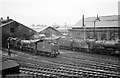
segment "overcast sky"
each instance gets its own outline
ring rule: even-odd
[[[81,18],[84,13],[85,17],[89,17],[96,16],[98,14],[99,16],[112,15],[117,15],[118,13],[118,4],[119,0],[0,0],[0,16],[6,18],[8,16],[13,19],[18,21],[28,26],[31,26],[33,24],[38,24],[51,25],[55,22],[56,24],[63,25],[64,25],[66,21],[66,23],[72,25],[76,24]]]

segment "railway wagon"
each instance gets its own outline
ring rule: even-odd
[[[58,45],[52,42],[48,42],[43,40],[35,39],[37,40],[24,40],[16,38],[10,38],[9,40],[10,48],[22,51],[30,53],[35,54],[46,56],[51,57],[55,57],[59,54],[57,46]]]

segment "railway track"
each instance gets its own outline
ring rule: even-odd
[[[63,58],[63,54],[62,56],[58,56],[58,58],[56,58],[57,60],[45,58],[41,58],[39,59],[45,60],[56,63],[63,64],[72,65],[70,66],[84,67],[95,69],[97,69],[109,71],[113,71],[118,72],[118,71],[120,67],[119,65],[111,64],[107,63],[109,64],[107,64],[103,62],[102,63],[95,61],[87,60],[82,58],[78,58],[80,59],[70,56],[66,56],[66,54]],[[95,58],[94,57],[94,59],[95,59]],[[61,61],[60,62],[60,60],[61,60]]]
[[[46,78],[48,76],[52,77],[56,76],[55,77],[59,76],[58,77],[86,77],[90,78],[88,77],[107,77],[105,78],[112,77],[120,77],[119,72],[117,70],[113,69],[109,68],[111,67],[106,67],[109,70],[105,70],[104,65],[104,63],[102,66],[102,63],[100,68],[99,63],[99,61],[95,66],[94,64],[96,63],[92,63],[95,61],[92,62],[88,60],[85,65],[84,61],[85,62],[84,58],[79,58],[78,57],[78,61],[74,59],[77,59],[77,58],[74,57],[74,54],[72,58],[72,55],[70,59],[70,56],[66,55],[64,56],[62,55],[55,59],[51,58],[51,59],[44,57],[33,56],[28,54],[24,55],[23,54],[19,54],[19,56],[10,58],[10,59],[14,60],[19,63],[21,67],[20,66],[20,71],[23,72],[30,74],[31,72],[36,73],[37,76],[40,76],[40,73],[41,73],[45,74],[43,76],[46,74],[47,74]],[[84,60],[82,61],[82,63],[80,59]],[[33,69],[37,71],[30,70]],[[94,69],[92,67],[93,65]],[[41,70],[43,72],[40,72]]]
[[[41,69],[45,70],[47,74],[48,73],[50,72],[48,71],[55,71],[52,73],[55,74],[54,72],[56,72],[56,74],[55,76],[59,76],[58,75],[66,77],[66,76],[69,77],[67,76],[74,77],[84,77],[82,76],[87,77],[119,77],[119,73],[105,71],[97,70],[87,68],[72,66],[68,65],[58,64],[46,61],[44,61],[36,62],[32,60],[33,61],[29,60],[23,60],[26,58],[15,58],[17,59],[13,58],[15,59],[11,59],[17,61],[21,66],[22,67],[28,68],[26,69],[20,68],[20,69],[24,71],[29,71],[27,69],[30,68],[34,68],[35,71],[37,68],[37,71],[36,72],[34,71],[36,73],[39,73],[37,72],[42,70],[38,70],[42,68],[39,67],[44,67]],[[46,67],[48,70],[46,71]],[[44,71],[43,73],[45,73]]]
[[[107,61],[111,63],[116,63],[117,60],[119,63],[119,57],[108,56],[104,55],[94,54],[86,53],[73,51],[65,50],[60,50],[60,51],[68,54],[76,58],[80,58],[81,59],[80,57],[84,58],[83,57],[90,59],[94,58],[93,59],[99,61],[100,61],[100,58],[101,60],[106,62]],[[66,54],[65,53],[65,55],[66,55]],[[96,58],[97,59],[95,59],[95,58]]]
[[[94,57],[92,56],[92,57],[91,56],[85,56],[80,54],[80,56],[78,56],[79,54],[77,54],[75,55],[75,54],[70,54],[70,55],[68,55],[66,54],[66,55],[64,53],[61,58],[68,59],[74,62],[74,63],[77,62],[79,64],[80,63],[80,64],[83,63],[83,64],[87,64],[91,66],[93,65],[93,67],[96,67],[97,68],[97,67],[102,69],[105,69],[108,70],[109,69],[110,71],[115,70],[120,72],[119,70],[120,69],[119,59],[116,60],[113,60],[111,61],[111,59],[104,59],[102,58],[100,59],[100,57],[97,57],[95,56]],[[73,52],[72,52],[73,53]],[[64,57],[63,56],[64,56]],[[99,59],[98,59],[99,58]],[[113,63],[114,62],[114,63]],[[110,69],[111,69],[111,70]]]

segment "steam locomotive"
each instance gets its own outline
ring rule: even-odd
[[[55,57],[60,54],[58,50],[58,47],[56,43],[48,41],[42,39],[30,40],[25,40],[17,38],[8,38],[8,42],[10,47],[10,49],[14,49],[22,51],[29,52],[33,54],[43,55],[44,56],[51,57]]]
[[[88,52],[89,49],[87,48],[89,48],[88,45],[85,40],[75,39],[67,37],[68,38],[61,38],[58,40],[58,44],[59,48],[64,49],[78,51],[84,51]]]
[[[104,40],[98,40],[100,41],[92,40],[87,40],[87,43],[89,47],[89,51],[91,52],[95,52],[99,54],[111,55],[115,54],[119,55],[120,53],[120,47],[119,49],[120,45],[120,41],[116,41],[108,40],[110,41]]]
[[[64,49],[78,51],[86,52],[93,53],[101,54],[106,55],[111,55],[115,54],[119,55],[120,53],[120,48],[119,50],[120,45],[120,41],[109,41],[101,40],[97,41],[93,39],[84,40],[80,39],[76,39],[67,37],[68,38],[61,38],[58,40],[58,44],[60,49]]]

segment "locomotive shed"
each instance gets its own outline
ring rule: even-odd
[[[45,57],[43,56],[33,55],[29,53],[24,53],[19,51],[13,50],[10,51],[17,54],[17,56],[11,57],[8,58],[8,59],[16,61],[20,66],[20,74],[14,75],[7,75],[7,77],[13,76],[16,77],[22,77],[20,78],[26,77],[24,78],[29,77],[27,78],[32,77],[43,77],[47,78],[51,77],[56,78],[63,78],[76,77],[80,78],[84,77],[88,78],[93,77],[93,78],[100,77],[108,78],[109,77],[120,77],[119,72],[120,67],[119,64],[119,58],[117,57],[102,55],[92,54],[81,52],[78,53],[78,52],[66,50],[59,50],[61,54],[55,58]],[[7,50],[8,49],[4,50],[6,52]],[[7,56],[6,57],[7,59]]]

